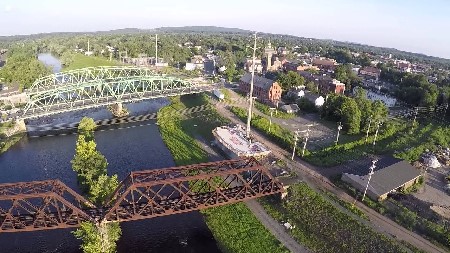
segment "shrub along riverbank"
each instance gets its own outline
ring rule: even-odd
[[[212,129],[223,124],[226,120],[219,116],[215,110],[206,111],[194,113],[193,115],[175,115],[176,111],[189,107],[208,103],[207,99],[202,95],[187,95],[187,96],[171,98],[171,104],[161,109],[158,114],[158,123],[162,138],[171,152],[177,165],[184,165],[204,162],[208,161],[207,154],[195,140],[193,136],[198,135],[210,141]],[[211,230],[221,249],[225,252],[269,252],[273,253],[282,252],[289,252],[276,239],[257,219],[243,203],[228,205],[209,209],[202,211],[205,217],[206,222]]]

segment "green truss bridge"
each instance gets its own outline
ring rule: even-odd
[[[35,81],[31,87],[25,91],[24,95],[26,98],[27,103],[24,109],[12,116],[16,118],[27,119],[84,109],[112,105],[119,105],[121,109],[122,103],[136,102],[148,99],[198,93],[211,90],[218,88],[217,84],[209,83],[201,79],[189,79],[158,74],[149,69],[136,67],[122,66],[93,67],[58,73],[43,77]]]

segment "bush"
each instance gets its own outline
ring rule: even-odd
[[[303,97],[299,99],[298,98],[297,104],[301,110],[303,112],[313,113],[318,111],[318,110],[314,103],[307,99],[308,98]]]

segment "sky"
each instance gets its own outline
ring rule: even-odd
[[[262,32],[294,35],[304,37],[354,42],[370,45],[388,47],[450,59],[450,0],[282,0],[224,0],[220,1],[192,0],[126,0],[6,0],[0,0],[0,36],[11,35],[56,32],[83,32],[129,28],[149,29],[165,26],[186,26],[195,25],[204,26],[208,25],[239,28]]]

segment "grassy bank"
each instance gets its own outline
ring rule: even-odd
[[[19,133],[21,134],[17,134],[5,139],[0,140],[0,154],[4,153],[5,152],[12,146],[18,142],[19,140],[25,136],[25,133]]]
[[[73,63],[72,61],[69,66],[64,67],[64,71],[72,70],[82,68],[88,67],[105,66],[110,66],[123,65],[119,62],[115,61],[111,61],[107,60],[109,59],[92,56],[87,56],[80,54],[75,54],[73,59]]]
[[[291,186],[287,200],[282,202],[270,197],[264,198],[262,202],[265,208],[273,217],[279,221],[288,221],[296,227],[290,231],[292,236],[299,242],[315,252],[403,252],[407,252],[400,244],[382,234],[376,232],[338,209],[322,196],[303,183]]]
[[[187,96],[171,98],[172,104],[159,110],[158,122],[162,138],[171,152],[177,165],[183,165],[204,162],[208,160],[205,152],[195,140],[193,136],[199,135],[207,140],[211,138],[211,130],[225,121],[214,110],[196,113],[192,115],[182,116],[183,115],[174,116],[174,112],[189,107],[208,103],[204,95],[189,95]],[[221,248],[225,252],[269,252],[273,253],[282,252],[289,252],[265,228],[244,204],[240,203],[204,210],[202,212],[208,225]]]

